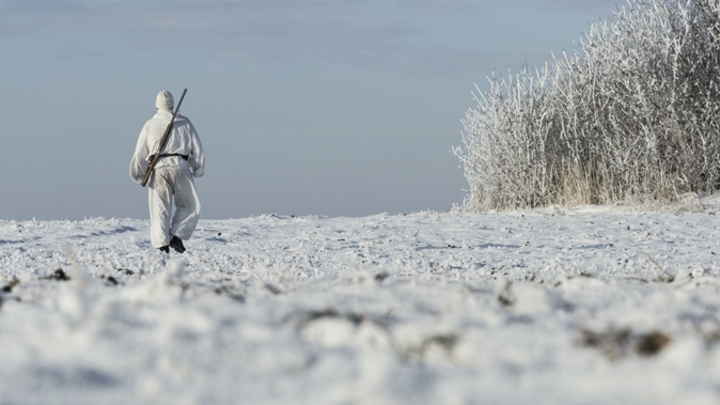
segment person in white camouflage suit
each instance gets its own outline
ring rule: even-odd
[[[167,253],[171,247],[180,254],[186,250],[183,241],[190,238],[198,222],[201,207],[194,182],[194,177],[202,177],[204,173],[204,155],[202,145],[194,127],[188,118],[177,114],[170,134],[147,184],[149,189],[149,205],[151,224],[151,242],[153,247]],[[141,184],[146,171],[158,148],[159,143],[173,115],[174,101],[172,95],[167,91],[161,91],[156,98],[157,113],[143,125],[130,165],[130,177],[136,182]],[[173,202],[176,209],[173,213]]]

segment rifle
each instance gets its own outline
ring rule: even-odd
[[[177,105],[174,112],[171,120],[161,138],[157,152],[154,155],[146,171],[141,184],[144,188],[145,187],[154,168],[157,162],[160,157],[160,153],[164,147],[166,143],[175,120],[188,88],[185,88]]]

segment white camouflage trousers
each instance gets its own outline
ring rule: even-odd
[[[187,167],[181,168],[169,167],[154,170],[152,181],[149,184],[149,207],[151,223],[151,243],[154,248],[159,248],[168,245],[173,235],[185,240],[190,238],[198,222],[201,208],[192,175]],[[172,211],[174,201],[175,212]]]

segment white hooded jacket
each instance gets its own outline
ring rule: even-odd
[[[189,167],[194,177],[202,177],[204,173],[204,155],[202,145],[195,129],[190,120],[178,113],[165,146],[159,154],[177,154],[189,156],[188,162],[178,156],[164,157],[158,160],[155,169],[170,168],[180,168]],[[137,183],[141,183],[150,162],[151,156],[157,152],[158,146],[164,132],[172,117],[172,112],[165,110],[159,110],[152,118],[145,123],[139,137],[133,157],[130,164],[130,177]]]

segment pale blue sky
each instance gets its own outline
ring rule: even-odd
[[[128,165],[142,124],[153,115],[156,92],[166,88],[178,97],[184,86],[189,89],[182,110],[195,124],[207,152],[206,176],[197,181],[205,218],[232,218],[269,213],[302,215],[359,216],[383,212],[398,213],[429,209],[443,211],[462,201],[467,184],[450,149],[460,143],[461,119],[472,104],[473,83],[485,87],[491,71],[517,70],[525,62],[538,65],[551,58],[551,54],[569,50],[593,20],[610,16],[617,2],[605,0],[522,0],[500,1],[423,0],[0,0],[0,186],[0,219],[81,219],[88,216],[147,218],[146,190],[129,180]]]

